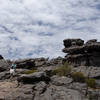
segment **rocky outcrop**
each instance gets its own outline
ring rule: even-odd
[[[64,77],[65,76],[60,77],[56,75],[54,76],[52,76],[51,79],[52,84],[58,86],[66,86],[72,83],[73,82],[72,78]]]
[[[84,42],[83,40],[79,39],[67,39],[63,41],[64,43],[65,48],[63,50],[64,53],[68,53],[67,54],[65,58],[65,60],[66,60],[76,66],[84,65],[89,66],[100,66],[100,43],[99,41],[98,43],[96,39],[90,40],[85,43]]]
[[[47,58],[42,58],[44,57],[39,58],[21,59],[14,61],[16,64],[17,65],[15,74],[14,75],[13,81],[11,81],[9,80],[10,76],[9,69],[13,61],[8,60],[4,60],[2,57],[0,60],[0,100],[90,100],[87,98],[92,97],[92,100],[100,100],[100,67],[98,67],[100,65],[100,43],[96,41],[98,40],[92,39],[94,40],[89,40],[88,42],[84,43],[84,41],[80,39],[67,39],[63,41],[65,42],[64,43],[65,49],[64,47],[63,52],[67,53],[66,57],[64,59],[61,57],[51,59]],[[76,72],[80,72],[84,74],[84,76],[88,77],[89,78],[94,78],[96,82],[96,89],[90,88],[88,86],[88,90],[86,93],[87,88],[87,84],[84,82],[75,82],[72,76],[73,75],[64,76],[54,75],[52,72],[52,70],[58,67],[59,68],[66,60],[78,67],[71,66],[71,73]],[[84,66],[87,65],[91,67]],[[93,67],[96,66],[98,66],[97,67]],[[87,97],[86,95],[87,92]]]
[[[17,68],[27,69],[31,69],[41,67],[46,67],[49,66],[47,67],[52,66],[57,66],[62,64],[63,57],[62,59],[62,57],[58,57],[54,59],[45,58],[41,57],[42,58],[36,58],[24,59],[20,59],[15,61],[15,62],[17,66]]]

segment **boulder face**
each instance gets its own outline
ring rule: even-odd
[[[67,59],[67,61],[76,66],[84,65],[89,66],[100,66],[100,42],[96,42],[98,41],[95,39],[90,40],[85,43],[84,44],[84,40],[78,39],[66,39],[63,41],[64,43],[65,48],[63,50],[64,53],[68,53],[67,54],[65,57],[65,62]]]
[[[2,55],[0,55],[0,59],[4,59]]]
[[[3,59],[0,59],[0,72],[6,71],[9,70],[9,65],[7,61]]]
[[[35,73],[28,75],[23,75],[19,77],[18,76],[18,80],[17,78],[18,82],[23,82],[21,83],[28,84],[26,83],[30,84],[29,83],[31,84],[36,83],[42,81],[46,81],[46,82],[50,81],[50,79],[46,74],[45,72],[35,72]]]
[[[35,67],[35,63],[34,59],[25,59],[21,60],[16,60],[15,62],[17,66],[17,68],[20,68],[31,69]]]

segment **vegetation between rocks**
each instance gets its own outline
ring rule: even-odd
[[[86,83],[88,87],[92,88],[96,88],[96,82],[94,78],[91,78],[85,77],[83,73],[81,72],[75,72],[71,74],[71,75],[73,79],[73,81],[78,82],[82,82]]]
[[[69,75],[71,73],[72,67],[67,61],[65,64],[53,70],[52,71],[53,76],[54,75],[65,76]]]
[[[34,69],[27,71],[23,74],[31,74],[37,71]]]
[[[73,81],[78,82],[85,82],[85,77],[83,73],[79,72],[75,72],[71,74],[71,75],[73,79]]]
[[[85,81],[88,86],[88,87],[95,88],[96,88],[96,82],[94,78],[89,78],[91,79],[86,78]]]

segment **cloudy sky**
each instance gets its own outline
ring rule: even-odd
[[[100,41],[100,0],[0,0],[0,54],[2,54],[5,58],[16,59],[29,57],[51,57],[49,58],[60,56],[64,56],[65,54],[61,51],[63,47],[63,40],[66,38],[81,38],[85,40],[96,38]]]

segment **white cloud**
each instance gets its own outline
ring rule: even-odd
[[[39,56],[52,57],[62,56],[64,55],[61,50],[63,47],[63,39],[68,38],[81,38],[86,40],[94,38],[97,38],[100,42],[100,27],[99,29],[100,23],[100,0],[0,0],[0,52],[4,57],[13,59],[31,57],[41,57]]]

